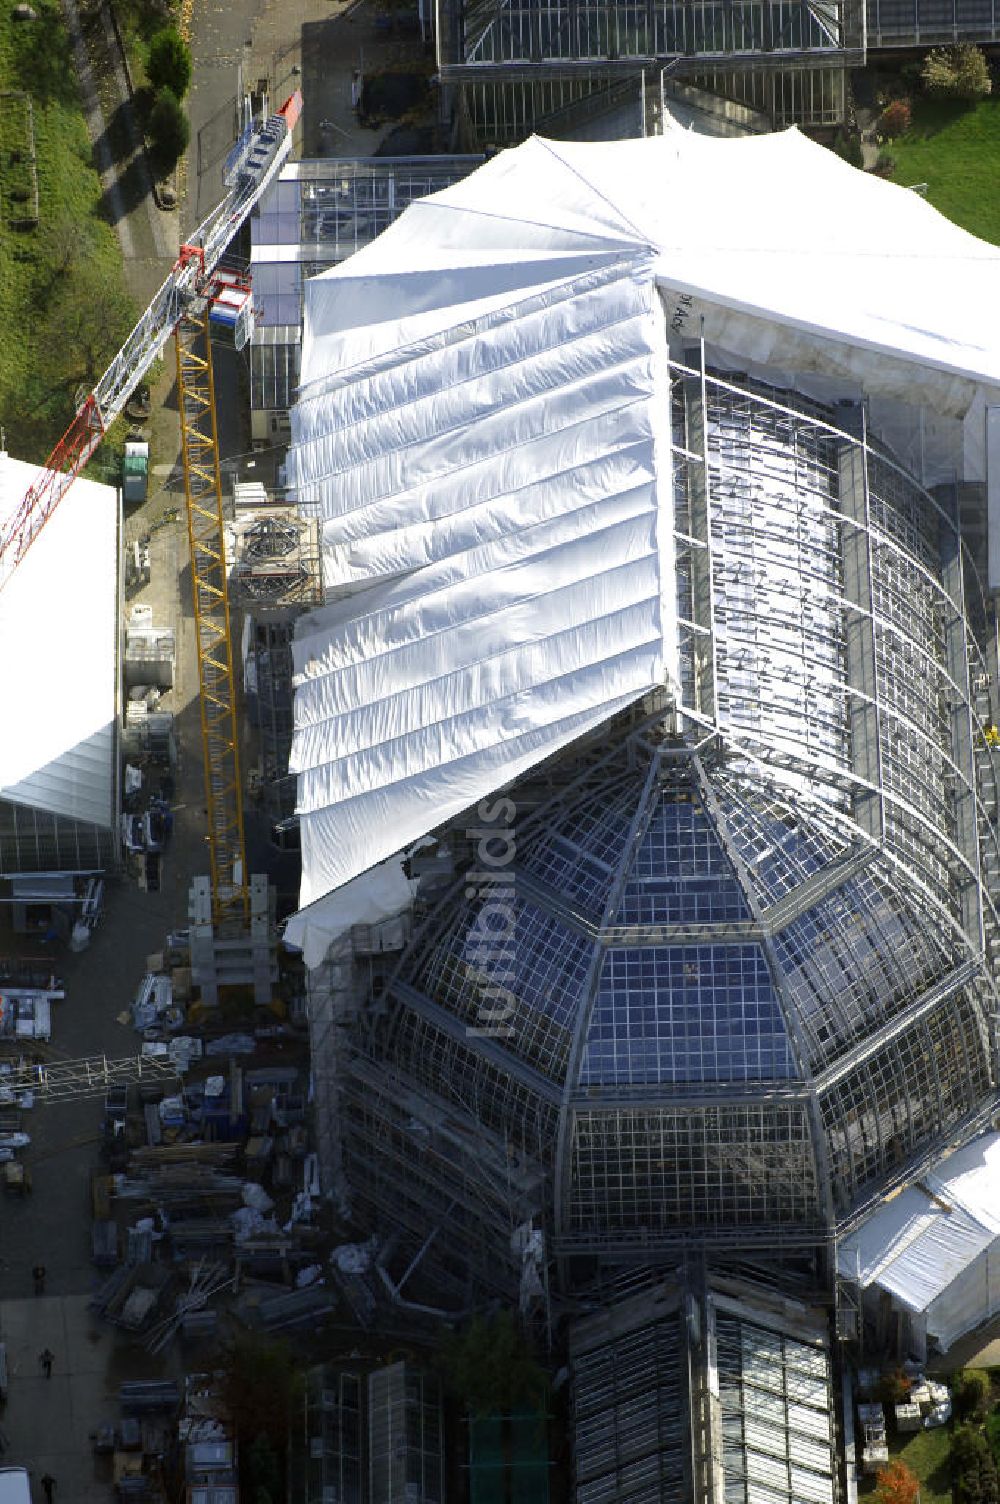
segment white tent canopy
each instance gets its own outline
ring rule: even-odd
[[[302,906],[312,904],[501,786],[677,673],[667,343],[700,336],[742,358],[852,381],[889,402],[922,400],[960,419],[1000,375],[1000,252],[953,226],[916,195],[860,173],[794,131],[725,141],[685,133],[617,143],[554,143],[535,138],[412,207],[368,248],[307,284],[300,396],[293,413],[289,476],[301,507],[320,518],[328,606],[301,621],[295,651],[295,733],[292,754],[303,834]]]
[[[115,488],[79,478],[0,593],[0,703],[3,707],[4,736],[0,737],[0,798],[104,828],[112,827],[115,816],[117,669],[118,500]],[[0,451],[0,521],[10,516],[40,471]]]
[[[1000,1133],[993,1132],[975,1139],[940,1162],[922,1179],[882,1205],[838,1248],[840,1274],[866,1288],[874,1285],[894,1296],[908,1310],[925,1317],[927,1330],[945,1351],[959,1337],[1000,1311]]]
[[[493,159],[460,183],[416,203],[368,247],[307,286],[302,388],[362,361],[477,315],[484,301],[509,299],[510,292],[571,274],[583,262],[614,256],[651,256],[658,284],[717,310],[717,327],[729,329],[732,349],[751,327],[734,316],[750,316],[774,347],[798,330],[809,335],[818,367],[841,344],[927,367],[940,391],[954,376],[1000,385],[1000,315],[995,296],[1000,250],[956,227],[916,194],[853,168],[795,130],[723,141],[681,131],[641,140],[600,143],[553,142],[536,138]],[[858,367],[877,380],[880,362],[869,359]],[[686,333],[697,334],[697,320],[689,318]]]

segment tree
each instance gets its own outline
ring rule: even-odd
[[[451,1336],[442,1351],[441,1362],[446,1387],[476,1415],[504,1414],[521,1403],[541,1407],[547,1399],[548,1379],[522,1334],[512,1313],[503,1311],[489,1319],[475,1316],[468,1326]]]
[[[146,70],[149,83],[156,92],[168,88],[178,100],[182,100],[190,84],[192,65],[190,50],[175,27],[166,27],[156,33],[150,43]]]
[[[283,1459],[287,1439],[290,1413],[301,1396],[301,1377],[290,1348],[283,1342],[270,1340],[252,1333],[242,1333],[223,1352],[221,1395],[234,1427],[242,1454],[266,1472],[271,1458]]]
[[[955,1504],[1000,1504],[1000,1479],[990,1446],[984,1434],[973,1426],[964,1425],[957,1428],[953,1435],[950,1452]]]
[[[895,139],[902,135],[910,129],[911,121],[911,107],[908,100],[901,98],[890,101],[884,110],[880,119],[879,126],[882,134],[888,138]]]
[[[992,81],[987,60],[980,48],[971,44],[959,44],[953,50],[955,56],[956,96],[961,99],[974,100],[988,96],[992,90]]]
[[[971,44],[960,44],[952,47],[933,49],[925,57],[922,72],[922,79],[925,90],[933,96],[969,100],[983,98],[991,93],[992,83],[986,58],[979,48]]]
[[[878,1504],[917,1504],[920,1493],[919,1481],[913,1471],[899,1458],[891,1460],[888,1465],[878,1471],[876,1478],[875,1499]]]
[[[986,1417],[990,1388],[989,1375],[983,1370],[965,1369],[955,1376],[952,1383],[953,1403],[957,1417],[961,1420],[980,1420]]]
[[[900,1367],[883,1375],[879,1384],[879,1396],[884,1405],[891,1406],[907,1402],[912,1386],[912,1381]]]
[[[189,122],[177,97],[170,89],[163,88],[157,94],[150,114],[149,129],[153,154],[157,167],[168,172],[176,163],[186,148],[190,133]]]
[[[270,1439],[263,1431],[257,1436],[249,1449],[246,1461],[246,1470],[249,1475],[249,1483],[253,1491],[254,1504],[270,1504],[283,1492],[280,1463]]]
[[[836,154],[851,165],[860,169],[863,165],[863,155],[860,135],[856,133],[849,133],[842,129],[836,135],[832,148]]]

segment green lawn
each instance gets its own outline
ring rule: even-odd
[[[972,104],[950,101],[914,100],[912,130],[886,147],[897,163],[893,181],[908,186],[926,181],[928,201],[962,227],[991,242],[1000,243],[1000,194],[995,190],[1000,159],[1000,98],[991,98]]]
[[[951,1439],[951,1426],[945,1425],[906,1435],[897,1435],[890,1438],[890,1455],[900,1457],[920,1480],[920,1504],[952,1504],[952,1490],[948,1456]]]
[[[906,1435],[890,1434],[889,1439],[890,1458],[900,1457],[913,1472],[920,1482],[920,1504],[952,1504],[952,1490],[948,1457],[951,1439],[951,1425],[946,1425]],[[866,1501],[875,1493],[876,1481],[874,1476],[858,1477],[859,1496]]]
[[[8,448],[20,458],[42,460],[71,418],[76,387],[92,385],[132,322],[132,309],[125,294],[118,240],[103,212],[101,183],[92,163],[91,145],[79,102],[74,67],[57,0],[32,0],[39,19],[33,22],[13,22],[11,14],[16,0],[0,0],[0,111],[14,107],[2,98],[4,91],[27,90],[32,96],[39,196],[39,225],[32,230],[14,227],[19,205],[10,195],[20,187],[24,166],[11,160],[10,146],[0,152],[0,423],[5,428]]]

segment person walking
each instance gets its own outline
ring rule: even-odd
[[[44,1372],[46,1379],[51,1377],[52,1368],[54,1360],[54,1355],[47,1347],[39,1355],[39,1362]]]
[[[40,1295],[44,1293],[44,1289],[46,1276],[46,1270],[45,1266],[39,1263],[34,1266],[32,1270],[32,1274],[34,1282],[34,1291],[36,1295]]]
[[[47,1472],[42,1477],[40,1481],[45,1494],[46,1504],[53,1504],[53,1495],[56,1485],[56,1481],[52,1475]]]

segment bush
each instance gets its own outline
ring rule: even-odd
[[[912,1381],[902,1369],[897,1369],[881,1377],[879,1385],[879,1397],[884,1405],[888,1407],[907,1402],[912,1386]]]
[[[156,32],[150,44],[146,69],[149,83],[156,92],[168,88],[178,100],[183,98],[190,84],[192,65],[189,48],[174,27],[168,27]]]
[[[1000,1479],[990,1447],[983,1433],[970,1425],[957,1427],[953,1436],[949,1455],[953,1479],[955,1504],[1000,1504]]]
[[[530,1343],[521,1330],[513,1313],[501,1310],[489,1318],[475,1316],[467,1326],[451,1334],[440,1351],[439,1363],[447,1390],[475,1415],[487,1415],[507,1412],[523,1404],[539,1409],[545,1404],[548,1392],[548,1376],[537,1361]]]
[[[889,103],[883,112],[879,122],[881,133],[888,138],[893,139],[902,135],[910,129],[911,123],[911,107],[908,99],[900,98]]]
[[[876,1504],[919,1504],[920,1492],[919,1480],[914,1472],[900,1459],[896,1458],[889,1462],[887,1466],[879,1470],[876,1477],[875,1498]]]
[[[897,163],[896,158],[884,150],[880,150],[876,161],[871,170],[875,176],[888,179],[892,177],[896,169]]]
[[[178,99],[169,89],[163,88],[157,94],[150,114],[149,129],[153,156],[157,167],[163,171],[169,171],[176,163],[188,144],[190,129],[187,117]]]
[[[989,1376],[984,1370],[968,1369],[959,1372],[954,1378],[952,1384],[953,1403],[956,1415],[959,1420],[982,1420],[987,1413],[990,1390]]]
[[[955,46],[930,50],[924,60],[921,79],[928,94],[939,97],[974,100],[985,97],[991,93],[992,83],[986,58],[979,48],[971,44],[960,44]]]
[[[832,150],[840,157],[854,167],[861,168],[863,164],[863,156],[860,135],[840,130],[835,137]]]

